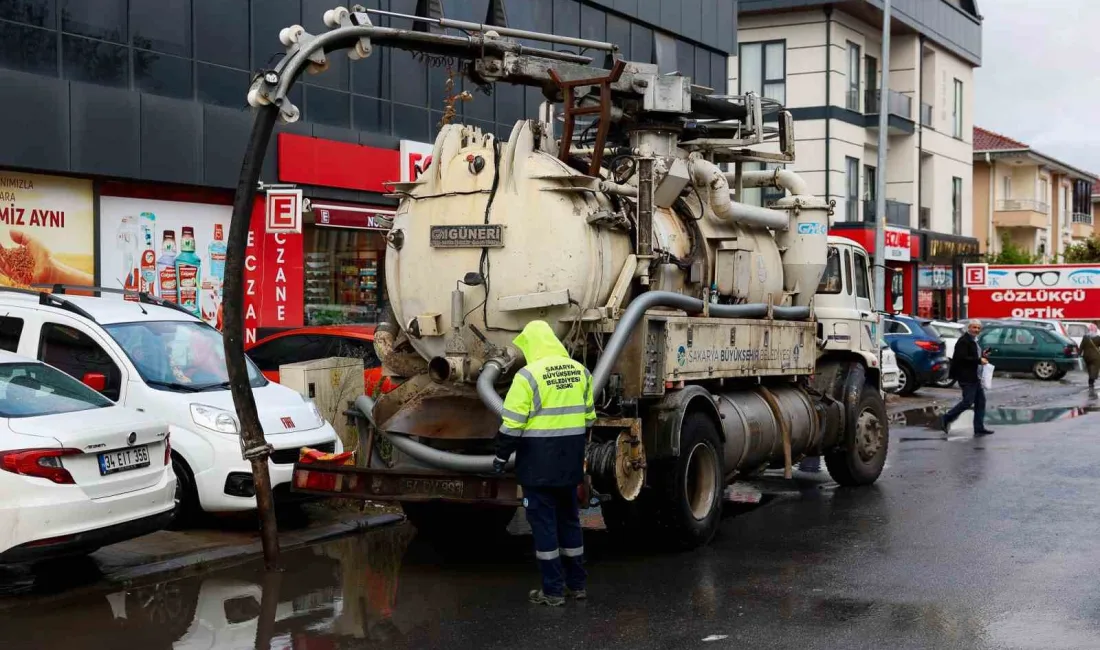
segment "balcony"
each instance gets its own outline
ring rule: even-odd
[[[996,201],[994,215],[994,223],[995,227],[1045,229],[1048,225],[1048,218],[1049,206],[1044,202],[1032,199],[1009,199]]]
[[[909,120],[912,120],[912,98],[896,91],[889,90],[887,96],[887,105],[889,114],[899,116]],[[881,91],[877,90],[869,90],[865,92],[865,102],[864,113],[868,115],[877,115],[879,111]]]
[[[920,104],[920,125],[932,128],[933,113],[933,109],[932,105],[922,102]]]
[[[888,199],[886,201],[886,223],[890,225],[910,228],[911,224],[910,216],[911,212],[911,204]],[[876,217],[876,200],[863,200],[863,221],[867,223],[875,223]]]
[[[1072,214],[1072,222],[1071,235],[1073,239],[1087,239],[1093,235],[1093,215],[1086,213],[1075,213]]]

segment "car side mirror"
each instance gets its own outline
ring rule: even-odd
[[[81,380],[83,384],[96,391],[102,393],[106,388],[106,377],[104,374],[100,373],[89,372],[84,374]]]

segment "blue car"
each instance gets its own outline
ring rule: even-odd
[[[884,339],[895,353],[900,372],[899,395],[911,395],[923,386],[933,384],[944,379],[948,373],[949,361],[945,355],[945,344],[928,320],[905,315],[892,314],[883,316]]]

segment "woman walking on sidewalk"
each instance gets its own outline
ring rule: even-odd
[[[979,367],[989,363],[977,340],[982,328],[981,321],[971,320],[968,324],[967,332],[960,337],[956,343],[950,366],[951,377],[957,380],[962,392],[962,399],[941,419],[941,428],[945,435],[949,433],[951,424],[966,410],[974,408],[974,427],[976,436],[993,434],[994,432],[986,428],[984,423],[986,402],[984,390],[980,380]]]
[[[1089,398],[1096,398],[1095,383],[1097,378],[1100,373],[1100,348],[1097,344],[1098,331],[1095,325],[1090,325],[1088,333],[1083,337],[1081,345],[1081,353],[1085,363],[1088,374]]]

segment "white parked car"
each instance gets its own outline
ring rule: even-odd
[[[881,350],[881,355],[880,366],[882,381],[882,387],[885,392],[891,393],[895,393],[901,388],[900,372],[895,353],[889,346],[884,344]]]
[[[0,348],[6,347],[39,359],[79,379],[119,404],[166,419],[171,429],[172,463],[178,482],[178,516],[185,519],[200,509],[211,512],[241,511],[256,508],[250,464],[242,459],[239,428],[229,388],[221,333],[174,304],[129,301],[109,294],[103,297],[49,294],[0,289]],[[270,479],[279,499],[281,489],[288,489],[301,446],[306,446],[328,452],[343,451],[333,426],[325,421],[316,405],[293,390],[270,381],[249,361],[248,370],[264,433],[275,451],[269,459]]]
[[[1080,349],[1084,337],[1091,334],[1095,337],[1097,328],[1095,324],[1084,322],[1063,322],[1063,325],[1066,330],[1068,337],[1072,339]]]
[[[156,531],[169,524],[174,513],[176,481],[171,468],[169,425],[151,416],[118,405],[63,372],[39,362],[7,352],[0,353],[0,563],[22,562],[89,553],[100,547]]]
[[[966,331],[966,325],[958,322],[942,321],[933,321],[928,325],[938,334],[945,344],[945,355],[949,361],[953,357],[954,349],[956,342]],[[951,387],[956,381],[950,378],[950,372],[939,380],[933,383],[939,387]]]

